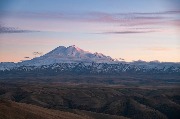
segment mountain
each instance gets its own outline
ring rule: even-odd
[[[0,70],[8,70],[18,66],[17,63],[11,62],[1,62],[0,65]]]
[[[83,50],[79,48],[74,45],[68,47],[60,46],[58,47],[46,54],[40,57],[35,58],[31,60],[24,61],[18,64],[28,66],[35,66],[48,65],[58,63],[78,63],[82,62],[86,63],[90,63],[94,62],[99,63],[115,63],[115,60],[109,56],[106,56],[100,53],[93,53],[86,51]]]
[[[180,63],[162,62],[155,61],[147,62],[139,60],[139,61],[130,62],[118,61],[110,57],[100,53],[93,53],[86,51],[83,50],[79,48],[74,45],[68,47],[60,46],[56,48],[48,53],[42,56],[21,62],[17,63],[5,63],[7,62],[0,63],[0,68],[1,74],[7,74],[8,72],[12,73],[13,72],[18,72],[20,71],[25,73],[30,72],[31,74],[35,73],[36,75],[36,71],[41,72],[41,74],[46,74],[50,73],[52,74],[57,73],[57,74],[61,73],[65,73],[92,74],[119,74],[123,73],[144,74],[179,74],[180,72]]]

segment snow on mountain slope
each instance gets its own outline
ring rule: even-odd
[[[17,64],[12,62],[0,62],[0,70],[8,70],[13,68],[17,66]]]
[[[163,73],[172,72],[180,72],[180,63],[162,62],[153,61],[149,62],[139,60],[139,61],[130,62],[118,61],[108,56],[104,55],[100,53],[93,53],[86,51],[82,50],[74,45],[68,47],[60,46],[51,51],[43,56],[17,63],[8,63],[4,62],[0,63],[0,71],[11,70],[15,70],[19,71],[24,70],[26,71],[38,69],[41,70],[46,69],[50,70],[57,69],[61,71],[70,70],[70,71],[75,69],[74,68],[84,71],[85,69],[90,71],[91,72],[112,72],[110,73],[117,72],[146,72],[165,72]]]
[[[98,53],[94,53],[94,54],[87,51],[85,51],[79,48],[74,45],[68,47],[60,46],[56,48],[48,53],[40,57],[35,58],[31,60],[24,61],[18,64],[21,64],[19,65],[36,66],[47,65],[57,63],[80,63],[78,62],[90,63],[94,62],[99,63],[117,63],[111,57],[103,55],[104,54]]]

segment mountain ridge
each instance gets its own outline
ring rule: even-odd
[[[22,68],[27,71],[34,70],[42,70],[46,69],[51,70],[58,69],[58,71],[63,71],[61,70],[67,71],[68,69],[71,73],[72,71],[76,72],[77,69],[82,71],[85,70],[90,73],[93,72],[97,72],[95,73],[102,72],[108,73],[111,72],[111,73],[118,72],[116,73],[125,72],[140,72],[138,71],[145,72],[150,72],[148,71],[155,72],[167,73],[170,72],[176,72],[176,73],[180,72],[180,63],[162,62],[154,61],[148,62],[139,60],[137,61],[131,62],[119,61],[112,58],[101,53],[96,53],[98,52],[92,53],[81,49],[74,45],[68,47],[62,46],[60,46],[42,56],[34,58],[33,59],[20,62],[16,63],[11,62],[9,63],[4,62],[0,63],[0,71],[4,71],[17,70],[22,71]]]
[[[57,63],[77,63],[84,62],[89,63],[93,62],[102,63],[115,63],[115,60],[109,56],[104,55],[101,53],[92,53],[88,51],[85,51],[81,49],[74,45],[68,47],[60,46],[58,47],[44,55],[36,58],[30,59],[32,60],[27,60],[20,63],[18,64],[31,66],[34,65],[34,66],[47,65]]]

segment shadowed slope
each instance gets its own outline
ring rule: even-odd
[[[73,119],[91,119],[93,118],[82,116],[75,114],[67,112],[53,110],[47,109],[40,107],[28,104],[19,103],[7,101],[2,101],[1,99],[0,104],[0,119]]]
[[[12,101],[8,101],[0,100],[0,119],[127,119],[127,118],[116,116],[109,115],[103,114],[101,114],[90,112],[85,111],[71,110],[71,112],[60,111],[58,110],[48,109],[41,107],[29,104],[13,102]],[[72,112],[74,113],[71,113]]]

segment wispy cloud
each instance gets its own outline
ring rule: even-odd
[[[15,16],[29,18],[37,18],[35,19],[41,18],[45,18],[52,19],[56,18],[60,20],[71,20],[89,22],[122,22],[125,20],[132,20],[136,19],[157,20],[168,19],[173,17],[170,15],[180,15],[180,11],[172,11],[154,12],[150,12],[146,13],[140,12],[120,13],[114,13],[96,12],[79,13],[75,13],[57,12],[45,12],[47,13],[41,12],[4,12],[6,11],[2,12],[1,10],[0,15],[11,16]]]
[[[0,25],[0,34],[7,33],[25,33],[34,32],[38,32],[40,31],[27,30],[23,30],[13,27],[8,27]]]
[[[110,32],[103,32],[99,34],[135,34],[142,33],[146,33],[157,32],[152,30],[148,31],[139,31],[133,30],[135,31],[124,31]]]
[[[165,29],[161,30],[161,29],[168,25],[172,25],[179,26],[180,20],[179,15],[180,17],[180,11],[176,10],[178,11],[171,11],[153,12],[145,13],[141,12],[121,13],[111,13],[97,12],[77,13],[54,12],[45,12],[47,13],[41,12],[10,12],[12,13],[4,12],[0,12],[0,15],[8,16],[8,15],[12,17],[14,16],[17,18],[24,19],[33,19],[48,20],[50,19],[55,20],[59,22],[63,21],[64,22],[79,22],[79,23],[83,22],[100,24],[111,25],[115,28],[121,29],[119,30],[112,30],[108,31],[108,27],[105,32],[103,30],[102,33],[105,34],[126,34],[143,33],[147,33],[163,31]],[[30,32],[34,32],[34,31],[15,29],[17,28],[7,27],[2,27],[1,25],[0,29],[0,33],[17,33]]]

